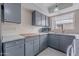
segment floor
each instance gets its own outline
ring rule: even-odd
[[[47,49],[46,49],[37,56],[65,56],[67,55],[63,53],[54,49],[48,47]]]

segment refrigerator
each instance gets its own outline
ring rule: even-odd
[[[1,34],[1,3],[0,5],[0,57],[2,54],[2,46],[1,39],[2,41]]]

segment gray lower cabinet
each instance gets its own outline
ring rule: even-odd
[[[30,39],[34,39],[32,37],[31,38],[27,38],[25,41],[25,56],[33,56],[34,55],[33,50],[34,49],[33,46],[33,40]]]
[[[60,43],[59,46],[60,44],[59,48],[61,51],[66,53],[68,46],[72,44],[74,37],[75,36],[70,36],[64,35],[62,36],[61,37],[61,38],[59,42]]]
[[[57,35],[49,34],[48,39],[49,37],[48,42],[48,46],[52,48],[59,49],[59,37],[55,36]]]
[[[2,55],[7,56],[24,56],[24,40],[20,40],[22,41],[19,40],[17,41],[15,41],[3,43],[3,50],[4,54]]]
[[[31,36],[33,37],[26,38],[25,45],[25,56],[30,56],[37,55],[39,52],[39,36]]]
[[[40,51],[42,51],[48,47],[47,42],[48,38],[47,40],[47,35],[40,35]]]
[[[63,52],[66,53],[66,51],[69,45],[72,44],[73,40],[75,37],[74,36],[64,35],[51,34],[49,34],[48,46],[54,48]]]
[[[51,34],[48,35],[46,34],[42,35],[34,36],[29,37],[24,40],[22,39],[8,42],[3,43],[3,50],[4,54],[2,55],[7,56],[25,56],[23,55],[28,56],[32,56],[36,55],[40,52],[47,48],[48,47],[54,48],[63,52],[66,53],[67,48],[71,43],[72,45],[73,39],[76,37],[73,36],[65,35]]]
[[[13,47],[5,48],[5,55],[8,56],[24,56],[24,44],[20,45],[22,44],[14,46]]]
[[[37,55],[39,52],[39,36],[33,37],[34,39],[34,55]]]

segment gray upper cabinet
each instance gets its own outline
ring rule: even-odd
[[[35,36],[34,38],[33,36],[34,42],[34,55],[37,55],[39,52],[39,36]]]
[[[32,38],[26,38],[25,43],[25,56],[33,56],[34,55],[33,50],[34,49],[33,46],[33,40],[32,39],[34,38],[30,37]]]
[[[21,4],[19,3],[4,3],[4,21],[9,22],[17,23],[21,23]]]
[[[49,19],[46,15],[46,26],[49,26]]]
[[[47,27],[48,25],[48,17],[44,15],[37,11],[33,11],[32,16],[32,25],[40,26],[43,27]]]
[[[46,16],[42,14],[42,26],[46,26],[46,17],[45,19]]]
[[[24,40],[16,40],[18,41],[14,41],[3,43],[3,48],[4,56],[24,56]]]
[[[39,12],[35,11],[33,11],[32,16],[32,25],[41,26],[41,14]]]
[[[47,43],[48,37],[47,39],[47,35],[40,35],[40,51],[42,51],[48,47]]]
[[[5,21],[4,20],[4,6],[5,5],[1,4],[1,22]]]
[[[41,24],[41,14],[38,12],[36,12],[36,25],[40,26]]]

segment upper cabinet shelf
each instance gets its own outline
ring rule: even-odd
[[[2,21],[5,22],[17,23],[21,23],[21,4],[19,3],[6,3],[2,4]]]
[[[48,27],[49,25],[48,17],[42,14],[37,11],[33,11],[32,16],[32,25],[44,27]]]
[[[32,16],[32,25],[35,25],[40,26],[42,21],[41,13],[37,12],[38,11],[33,11]]]

